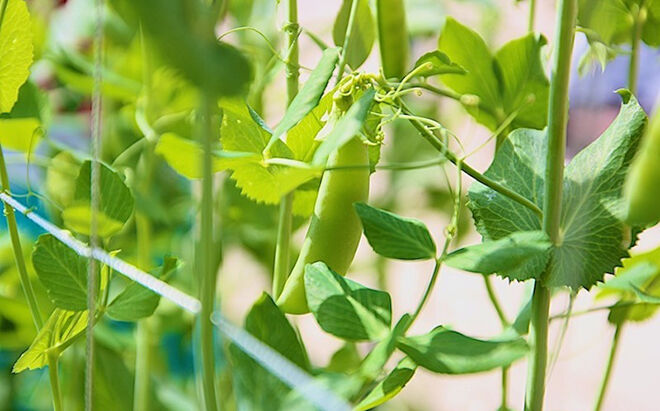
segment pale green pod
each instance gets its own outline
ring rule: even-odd
[[[638,153],[633,162],[625,184],[624,192],[627,205],[627,213],[626,220],[629,224],[639,226],[646,226],[660,221],[660,108],[657,108],[643,139]]]
[[[309,312],[306,300],[304,285],[304,270],[306,265],[322,260],[337,273],[345,275],[354,257],[362,232],[361,224],[352,204],[356,202],[363,202],[368,199],[369,185],[369,167],[368,150],[359,138],[355,137],[331,155],[328,160],[328,168],[337,167],[356,166],[356,168],[339,169],[326,171],[323,175],[311,222],[299,256],[279,298],[277,303],[285,312],[293,314],[303,314]]]

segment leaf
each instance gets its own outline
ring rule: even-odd
[[[278,139],[298,123],[318,105],[322,95],[335,68],[339,55],[339,48],[329,48],[324,50],[320,61],[314,69],[300,91],[295,97],[287,109],[284,116],[274,131],[271,140]]]
[[[507,366],[526,355],[529,349],[524,339],[520,338],[499,341],[495,340],[479,340],[441,326],[438,326],[428,333],[423,335],[412,337],[403,337],[399,339],[398,348],[408,355],[415,363],[433,372],[445,374],[464,374],[481,372],[501,367]]]
[[[121,230],[133,212],[134,200],[129,189],[118,174],[104,164],[99,164],[100,179],[99,208],[97,212],[97,232],[99,236],[106,238]],[[81,166],[76,182],[76,186],[73,203],[63,211],[62,217],[66,226],[79,233],[86,235],[90,235],[91,207],[91,161],[86,161]]]
[[[544,72],[540,54],[541,48],[547,43],[544,37],[531,34],[508,42],[493,56],[482,38],[475,32],[449,17],[440,36],[438,49],[465,70],[465,74],[455,73],[443,74],[441,78],[444,84],[458,93],[479,96],[479,105],[466,105],[466,109],[477,121],[494,130],[510,116],[515,116],[510,126],[513,129],[523,127],[542,129],[546,125],[548,92],[549,84]]]
[[[159,139],[154,151],[162,156],[168,164],[178,173],[189,179],[198,179],[202,177],[202,172],[201,167],[203,155],[203,151],[199,144],[194,141],[183,138],[173,133],[164,133]],[[251,161],[256,162],[260,161],[260,156],[250,153],[230,152],[214,152],[213,165],[212,169],[214,173],[221,171],[241,163]]]
[[[266,166],[262,164],[247,163],[235,168],[235,170],[230,177],[236,181],[237,186],[241,188],[241,193],[252,200],[269,204],[278,204],[282,196],[294,190],[306,182],[318,176],[319,172],[315,169],[301,168],[279,165],[274,165]]]
[[[20,88],[16,103],[9,113],[0,114],[0,141],[4,147],[19,151],[26,153],[33,151],[39,143],[42,136],[45,132],[43,123],[47,122],[49,117],[47,96],[42,93],[34,83],[28,81]]]
[[[391,301],[388,293],[381,291],[367,288],[334,272],[323,261],[305,266],[304,282],[308,306],[322,329],[331,334],[350,341],[375,340],[381,339],[388,334],[391,321]]]
[[[374,380],[381,374],[383,369],[391,357],[396,348],[397,342],[400,337],[404,336],[410,324],[411,316],[405,313],[399,320],[387,337],[378,342],[360,365],[359,374],[367,380]]]
[[[290,388],[267,370],[262,367],[239,348],[232,344],[229,349],[238,406],[242,409],[277,409]],[[309,369],[306,354],[295,331],[283,314],[268,295],[264,293],[253,305],[245,320],[245,330],[274,349],[291,361],[305,370]]]
[[[429,77],[442,74],[465,74],[466,70],[456,63],[451,61],[451,59],[444,53],[438,50],[434,50],[426,53],[419,58],[415,64],[415,68],[418,75],[422,77]],[[419,67],[425,65],[423,69]]]
[[[49,350],[58,350],[60,346],[84,332],[87,325],[88,314],[87,311],[68,311],[56,308],[51,314],[43,328],[39,332],[30,346],[19,358],[13,367],[12,372],[19,373],[25,370],[32,370],[44,367],[48,361],[47,357]]]
[[[286,143],[290,148],[293,153],[293,158],[300,161],[307,162],[311,161],[314,152],[320,142],[315,138],[327,123],[328,114],[332,108],[333,102],[334,88],[323,96],[316,107],[310,112],[295,126],[287,131]]]
[[[484,274],[502,273],[515,270],[532,258],[541,257],[547,260],[550,255],[551,242],[544,231],[528,231],[514,233],[495,241],[486,241],[480,244],[466,247],[453,251],[445,257],[444,262],[449,266],[467,271]]]
[[[353,25],[350,42],[342,52],[347,53],[346,62],[354,71],[362,65],[369,55],[375,39],[375,27],[368,0],[344,0],[335,21],[333,28],[333,40],[336,46],[344,47],[345,36],[347,29],[351,6],[353,1],[359,1],[357,11]]]
[[[18,97],[19,89],[27,79],[29,75],[29,69],[33,60],[33,41],[32,24],[25,0],[7,0],[0,29],[0,114],[11,111]]]
[[[236,95],[244,92],[253,75],[249,62],[238,50],[228,44],[217,41],[213,31],[214,25],[210,17],[213,13],[206,4],[192,3],[186,0],[143,0],[138,2],[129,2],[139,16],[141,25],[148,38],[152,41],[159,53],[167,63],[178,70],[190,81],[206,93],[218,96]]]
[[[375,252],[385,257],[406,260],[419,260],[436,258],[436,246],[426,226],[420,220],[402,217],[390,212],[369,206],[363,203],[355,203],[355,209],[362,222],[365,235],[369,243]]]
[[[325,164],[330,154],[341,147],[361,132],[374,100],[375,93],[375,89],[370,89],[363,94],[357,101],[353,103],[346,113],[338,120],[331,132],[327,135],[314,154],[312,164],[320,166]]]
[[[57,307],[67,310],[76,311],[83,311],[87,309],[87,259],[80,256],[49,233],[40,236],[36,243],[32,256],[32,263],[39,279],[44,285],[50,298]]]
[[[604,273],[611,273],[623,257],[627,256],[631,233],[630,228],[621,221],[623,211],[622,188],[625,175],[637,147],[646,122],[646,116],[634,97],[623,91],[623,103],[619,114],[607,130],[594,142],[574,157],[565,170],[560,229],[562,241],[555,249],[547,265],[547,286],[568,286],[574,289],[582,287],[587,289],[603,279]],[[494,161],[484,175],[497,181],[541,207],[543,203],[545,158],[545,133],[524,129],[514,131],[497,152]],[[541,229],[540,220],[528,209],[480,184],[474,184],[469,191],[469,205],[475,218],[477,229],[485,240],[497,240],[517,231],[532,231]],[[539,257],[531,260],[520,269],[506,274],[507,278],[518,280],[539,278],[546,269],[543,259]]]
[[[7,297],[0,294],[0,330],[3,330],[0,334],[0,349],[13,351],[20,350],[29,345],[35,336],[34,324],[28,307],[24,300],[19,297]]]
[[[517,113],[511,125],[512,128],[524,127],[538,129],[543,129],[547,122],[547,116],[549,85],[541,59],[541,49],[546,43],[546,39],[542,36],[530,34],[508,42],[495,54],[495,71],[498,76],[502,98],[503,110],[506,115]]]
[[[107,313],[111,318],[121,321],[134,321],[151,316],[155,311],[158,306],[160,300],[160,296],[149,289],[136,282],[131,282],[123,291],[114,298],[107,308]],[[176,268],[177,262],[177,258],[166,257],[157,277],[165,281]]]
[[[578,22],[580,26],[590,29],[597,33],[604,42],[609,45],[616,44],[623,42],[628,42],[632,32],[633,20],[627,7],[624,0],[579,0],[578,15]]]
[[[407,69],[409,50],[409,42],[406,24],[406,19],[405,4],[404,0],[377,0],[376,5],[378,28],[379,49],[383,71],[386,78],[403,78]]]
[[[409,357],[404,357],[390,373],[373,389],[369,393],[362,401],[355,406],[354,411],[365,411],[376,407],[388,401],[397,395],[401,391],[414,375],[417,366]]]

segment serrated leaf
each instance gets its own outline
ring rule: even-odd
[[[12,372],[19,373],[25,370],[31,370],[41,368],[47,365],[48,360],[47,356],[49,350],[54,349],[85,331],[88,315],[87,311],[68,311],[56,308],[51,314],[43,328],[39,332],[30,346],[19,358],[13,367]]]
[[[408,355],[415,363],[433,372],[445,374],[464,374],[481,372],[501,367],[507,366],[526,355],[529,349],[524,339],[518,338],[507,340],[482,340],[473,338],[441,326],[438,326],[430,332],[420,336],[399,338],[398,348]]]
[[[308,306],[322,329],[331,334],[350,341],[379,340],[388,334],[391,321],[391,300],[388,293],[381,291],[367,288],[334,272],[323,261],[305,266],[304,284]]]
[[[354,411],[365,411],[376,407],[388,401],[397,395],[401,391],[414,375],[417,365],[409,357],[404,357],[390,373],[372,389],[366,397],[355,406]]]
[[[516,270],[533,258],[541,257],[547,260],[550,255],[551,242],[544,231],[530,231],[528,232],[516,232],[500,239],[462,248],[449,253],[443,261],[446,265],[463,270],[483,274],[504,273]]]
[[[271,139],[278,139],[298,123],[318,105],[335,68],[339,55],[339,48],[329,48],[324,50],[321,59],[318,64],[314,69],[300,91],[295,97],[287,109],[284,116],[273,132]]]
[[[554,250],[548,264],[547,284],[551,286],[568,286],[574,289],[581,287],[588,288],[602,280],[605,273],[612,273],[622,258],[627,256],[627,250],[630,244],[630,228],[621,221],[623,207],[622,194],[623,180],[637,147],[646,122],[646,116],[634,97],[622,91],[624,101],[619,114],[607,130],[594,142],[574,157],[565,170],[560,229],[562,236],[561,242]],[[543,201],[546,137],[544,132],[523,129],[514,131],[496,153],[495,159],[485,174],[542,207]],[[469,205],[475,218],[477,229],[485,240],[496,240],[517,231],[532,231],[541,229],[540,220],[528,209],[477,183],[472,186],[469,193]],[[524,265],[524,269],[507,274],[507,278],[518,280],[538,278],[546,268],[543,260],[537,258]]]
[[[328,119],[328,114],[332,108],[333,104],[333,100],[334,90],[331,90],[323,96],[316,107],[310,112],[295,126],[287,132],[286,143],[290,148],[293,153],[293,158],[300,161],[307,162],[311,160],[315,150],[320,142],[315,138],[327,123]]]
[[[320,166],[325,164],[330,154],[341,147],[359,134],[365,124],[367,118],[374,100],[375,93],[375,89],[369,89],[355,102],[351,106],[348,110],[336,123],[334,127],[319,146],[313,155],[312,164]]]
[[[236,181],[237,186],[241,188],[241,193],[251,199],[268,204],[276,204],[280,202],[281,197],[294,190],[306,182],[318,176],[319,172],[315,169],[301,168],[279,165],[274,165],[266,166],[260,163],[247,163],[237,167],[230,177]]]
[[[114,298],[107,308],[107,313],[111,318],[121,321],[134,321],[151,316],[155,311],[158,306],[160,300],[160,296],[149,289],[136,282],[131,282],[123,291]],[[177,259],[169,257],[165,259],[157,277],[165,281],[176,268],[177,263]]]
[[[197,142],[183,138],[173,133],[164,133],[159,139],[155,149],[156,153],[162,155],[166,162],[178,173],[189,179],[198,179],[202,177],[202,171],[201,167],[203,155],[203,151]],[[215,173],[232,167],[245,162],[257,162],[261,160],[261,156],[251,153],[247,153],[224,151],[216,151],[214,154],[212,170]]]
[[[466,110],[478,121],[494,131],[508,116],[516,114],[510,128],[527,127],[541,130],[546,124],[548,83],[540,57],[541,46],[545,45],[545,39],[532,34],[510,41],[493,55],[479,34],[449,17],[439,38],[438,49],[465,70],[464,74],[457,73],[443,74],[441,78],[444,84],[458,93],[479,96],[479,105],[466,105]],[[487,107],[487,111],[480,108]]]
[[[369,243],[375,252],[385,257],[406,260],[420,260],[436,258],[436,246],[425,224],[419,220],[410,218],[401,217],[393,213],[373,207],[363,203],[355,203],[355,209],[362,222],[365,235]]]
[[[80,256],[49,233],[40,236],[36,243],[32,256],[32,263],[39,279],[44,285],[50,298],[57,307],[73,311],[82,311],[87,309],[87,259]]]
[[[456,63],[451,61],[451,59],[444,53],[438,50],[434,50],[426,53],[419,58],[415,64],[415,68],[418,76],[427,77],[444,74],[465,74],[466,70]],[[425,65],[423,69],[419,67]]]
[[[351,6],[353,1],[359,2],[351,33],[350,44],[346,45],[346,50],[342,50],[343,53],[347,53],[346,62],[354,71],[361,66],[370,54],[375,38],[375,25],[368,0],[344,0],[339,11],[334,23],[333,30],[333,40],[336,46],[343,47],[348,24]]]
[[[0,31],[0,113],[11,111],[18,97],[19,89],[27,79],[29,75],[29,69],[33,60],[33,41],[32,24],[26,3],[22,0],[8,0],[3,13],[3,19]]]
[[[106,238],[120,231],[131,215],[134,207],[134,200],[129,189],[119,175],[104,164],[99,164],[100,179],[99,208],[96,212],[97,218],[97,235]],[[62,216],[65,225],[72,230],[85,235],[90,235],[91,210],[91,161],[86,161],[80,168],[76,183],[74,198],[72,204],[63,211]]]

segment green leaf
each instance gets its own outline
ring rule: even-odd
[[[415,64],[415,68],[418,76],[427,77],[444,74],[465,74],[466,70],[456,63],[451,61],[451,59],[444,53],[438,50],[434,50],[426,53],[419,58]],[[425,65],[422,69],[419,67]]]
[[[337,121],[332,130],[325,138],[319,146],[314,154],[312,162],[315,165],[324,165],[329,155],[334,151],[338,149],[360,133],[365,123],[374,100],[375,93],[375,89],[370,89],[363,94],[357,101],[353,103],[346,113]]]
[[[546,39],[542,36],[537,36],[533,34],[529,34],[523,37],[507,42],[495,55],[495,71],[498,76],[501,93],[501,100],[504,112],[507,116],[513,113],[517,113],[511,125],[512,128],[524,127],[538,129],[543,129],[547,121],[547,115],[549,84],[541,59],[541,49],[546,43]]]
[[[79,311],[73,312],[56,308],[51,314],[46,323],[39,332],[30,346],[19,358],[13,367],[12,372],[19,373],[25,370],[31,370],[41,368],[48,364],[48,350],[57,350],[63,344],[74,338],[85,331],[88,315],[87,311]]]
[[[354,411],[365,411],[376,407],[388,401],[397,395],[401,391],[414,375],[417,366],[409,357],[404,357],[390,373],[373,389],[369,393],[362,401],[355,406]]]
[[[33,60],[33,39],[32,24],[26,3],[22,0],[7,0],[0,29],[0,75],[0,114],[11,111],[18,97],[19,89],[27,79],[29,75],[29,69]]]
[[[26,153],[31,152],[35,149],[40,141],[42,136],[45,132],[44,127],[44,123],[48,121],[49,114],[47,109],[48,105],[47,97],[38,88],[33,82],[27,81],[20,89],[18,95],[18,99],[9,113],[0,114],[0,141],[4,147],[19,151]]]
[[[0,348],[6,350],[11,350],[13,351],[20,350],[29,345],[35,336],[35,332],[34,325],[30,311],[22,296],[12,298],[0,295],[0,328],[2,331],[0,334]]]
[[[73,311],[83,311],[87,309],[87,259],[80,256],[49,233],[40,236],[36,243],[32,256],[32,263],[39,279],[44,285],[50,298],[57,307]]]
[[[128,187],[117,173],[104,164],[99,165],[100,177],[99,210],[97,210],[97,232],[99,236],[106,238],[111,236],[121,230],[133,212],[134,200]],[[63,211],[62,216],[65,225],[76,232],[86,235],[90,235],[91,207],[91,161],[87,161],[81,165],[77,179],[73,203]]]
[[[529,231],[527,232],[516,232],[498,240],[492,241],[486,241],[480,244],[466,247],[453,251],[445,257],[444,262],[449,266],[467,271],[484,274],[503,273],[518,269],[532,258],[541,257],[547,260],[550,255],[551,242],[544,231]]]
[[[328,364],[325,368],[325,371],[348,374],[354,372],[359,366],[362,359],[358,351],[355,343],[348,342],[334,352]]]
[[[164,133],[159,139],[154,151],[162,156],[168,164],[178,173],[189,179],[198,179],[202,177],[202,172],[201,168],[203,153],[202,149],[197,142],[183,138],[173,133]],[[214,153],[213,164],[212,169],[214,173],[239,165],[246,162],[257,162],[261,159],[258,155],[251,153],[221,151]]]
[[[444,53],[465,70],[465,74],[455,73],[443,74],[441,78],[444,84],[460,94],[474,95],[479,97],[479,105],[466,105],[466,109],[478,121],[494,131],[508,116],[515,115],[510,128],[524,127],[542,129],[546,125],[548,92],[549,83],[544,73],[540,52],[542,47],[546,44],[545,38],[531,34],[508,42],[493,56],[482,38],[475,32],[449,17],[439,39],[439,51]]]
[[[289,130],[296,125],[318,105],[335,68],[339,55],[339,48],[329,48],[324,50],[320,61],[312,72],[300,91],[295,97],[287,109],[284,116],[274,131],[271,139],[278,139]]]
[[[410,324],[411,316],[405,313],[399,320],[387,337],[377,343],[360,365],[359,374],[369,380],[374,380],[381,374],[383,369],[391,357],[396,348],[397,342],[400,337],[404,336]]]
[[[300,161],[307,162],[311,161],[313,154],[319,143],[316,137],[327,122],[329,117],[327,114],[332,110],[333,102],[334,88],[323,96],[316,107],[310,112],[295,126],[287,131],[286,143],[290,148],[293,153],[293,158]]]
[[[445,374],[463,374],[483,372],[496,368],[507,366],[526,355],[528,351],[528,347],[524,339],[520,338],[499,341],[495,340],[479,340],[446,328],[439,326],[430,332],[420,336],[399,338],[398,348],[408,355],[415,363],[433,372]]]
[[[158,306],[160,300],[160,296],[147,288],[136,282],[132,282],[119,294],[114,298],[107,308],[107,314],[115,320],[124,321],[134,321],[151,316],[155,311]],[[164,262],[157,277],[165,281],[176,268],[177,262],[176,258],[167,257]]]
[[[660,1],[656,0],[648,0],[645,2],[647,14],[645,22],[642,31],[642,40],[648,45],[656,48],[660,46]]]
[[[252,71],[249,63],[243,55],[230,45],[217,41],[213,30],[215,21],[213,21],[212,12],[206,4],[184,0],[144,0],[137,2],[129,2],[139,15],[141,26],[160,54],[167,63],[178,70],[190,81],[206,93],[218,96],[236,95],[244,92],[252,76]]]
[[[409,42],[406,24],[406,19],[405,4],[404,0],[377,0],[376,5],[378,27],[379,49],[383,71],[386,78],[397,78],[401,79],[406,74],[409,51]]]
[[[381,291],[367,288],[334,272],[323,261],[305,266],[304,282],[308,306],[322,329],[331,334],[343,339],[354,341],[371,340],[379,340],[388,334],[391,321],[391,300],[388,293]]]
[[[238,403],[241,409],[279,409],[280,402],[291,389],[267,370],[262,367],[239,348],[232,344],[229,349],[233,372],[234,384]],[[308,361],[304,350],[294,329],[283,314],[268,295],[264,293],[254,304],[247,316],[245,322],[245,329],[254,336],[274,349],[291,361],[306,370],[310,369]]]
[[[390,212],[369,206],[363,203],[355,203],[355,209],[362,222],[365,235],[369,243],[375,252],[385,257],[406,260],[422,260],[435,258],[436,252],[436,246],[426,226],[420,220],[402,217]]]
[[[619,114],[607,130],[594,142],[574,157],[565,170],[560,229],[562,241],[554,250],[547,266],[548,273],[545,278],[548,286],[568,286],[574,289],[582,287],[587,289],[603,279],[604,273],[612,273],[622,258],[627,257],[630,243],[631,229],[620,220],[623,213],[622,187],[625,175],[637,147],[646,122],[646,116],[634,97],[622,91],[623,103]],[[485,174],[542,207],[543,202],[546,137],[544,132],[523,129],[514,131],[496,153],[495,159]],[[474,215],[478,230],[485,240],[497,240],[517,231],[532,231],[541,229],[540,220],[528,209],[480,184],[474,184],[469,191],[469,205]],[[543,258],[538,257],[531,260],[520,269],[506,274],[507,278],[518,280],[539,278],[546,269]]]
[[[359,1],[356,15],[353,24],[350,42],[342,52],[347,53],[346,62],[354,71],[362,65],[369,55],[375,39],[375,27],[368,0],[344,0],[335,21],[333,28],[333,40],[336,46],[343,47],[350,13],[351,6],[353,1]]]
[[[632,34],[633,20],[625,0],[579,0],[578,15],[578,22],[580,26],[590,29],[597,33],[604,42],[609,45],[625,42],[629,42]]]

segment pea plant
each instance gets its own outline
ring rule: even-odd
[[[493,50],[479,32],[450,15],[431,23],[405,17],[436,13],[431,3],[396,0],[344,0],[336,14],[331,43],[300,22],[297,1],[145,0],[46,1],[0,0],[0,146],[0,178],[7,230],[0,255],[0,353],[9,358],[2,409],[113,410],[201,409],[206,410],[375,409],[396,397],[419,370],[450,375],[500,372],[502,396],[492,404],[500,410],[542,411],[549,368],[549,322],[606,309],[615,334],[593,409],[602,409],[624,325],[652,318],[660,303],[660,248],[630,255],[640,233],[660,220],[660,111],[647,128],[647,116],[635,97],[641,45],[660,47],[660,0],[558,0],[552,41],[535,31],[535,0],[528,0],[528,33]],[[627,88],[617,90],[621,110],[603,134],[567,162],[565,154],[573,48],[576,35],[586,36],[589,47],[579,64],[582,71],[625,54],[629,60]],[[482,277],[502,332],[487,338],[467,335],[459,325],[440,324],[420,334],[410,331],[426,305],[444,265]],[[240,328],[219,310],[223,271],[247,269],[224,264],[223,250],[238,248],[268,272],[269,287],[252,303]],[[428,284],[411,312],[396,318],[387,285],[387,260],[431,261]],[[401,188],[413,184],[406,171],[415,169],[431,181],[444,181],[442,189],[428,189],[433,211],[448,221],[441,235],[434,235],[423,221],[397,213]],[[296,320],[311,314],[320,330],[343,343],[325,366],[314,362]],[[489,129],[490,136],[471,152],[437,105],[453,100],[456,114]],[[492,275],[529,284],[530,292],[514,319],[507,316],[492,285]],[[579,292],[617,298],[616,304],[550,315],[551,299],[559,293],[569,293],[571,302]],[[73,7],[87,17],[82,43],[73,46],[57,41],[58,18]],[[351,279],[356,251],[363,234],[371,248],[373,264],[365,267],[379,287],[371,288]],[[529,365],[525,398],[508,398],[509,367],[525,359]],[[491,145],[496,148],[485,173],[473,166],[474,153]],[[389,193],[370,199],[370,183],[383,176]],[[301,46],[308,43],[317,57],[312,67],[301,65]],[[475,227],[483,242],[461,246],[460,240]],[[373,56],[381,58],[378,71],[359,69]],[[434,46],[418,54],[414,46],[432,37]],[[272,96],[280,80],[286,84],[281,102]],[[301,245],[293,234],[305,231]]]

